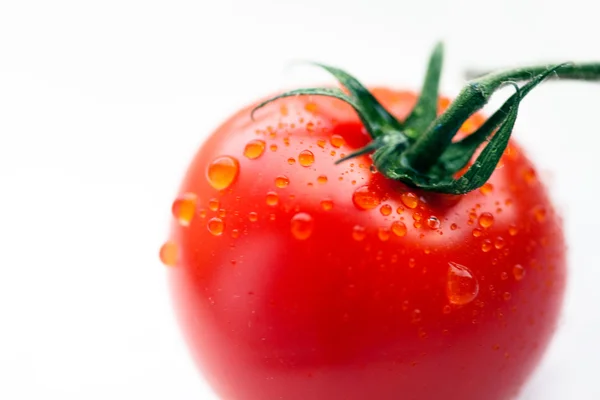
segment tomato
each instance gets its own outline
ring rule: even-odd
[[[320,96],[297,96],[274,101],[249,118],[256,103],[232,116],[205,141],[191,163],[174,204],[171,237],[160,252],[168,268],[175,309],[192,354],[200,370],[220,398],[230,400],[410,400],[509,399],[517,394],[540,360],[557,326],[566,283],[565,242],[560,218],[532,162],[512,138],[490,178],[480,188],[461,195],[437,193],[391,179],[373,167],[372,157],[367,153],[338,164],[334,162],[372,141],[355,110],[339,99]],[[401,122],[418,101],[415,92],[373,88],[374,97]],[[462,125],[460,134],[467,136],[481,126],[485,117],[476,113]],[[441,97],[438,111],[446,109],[451,101]]]

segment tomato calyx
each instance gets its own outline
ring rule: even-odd
[[[336,78],[343,88],[305,88],[288,91],[273,97],[257,105],[252,111],[252,117],[257,110],[278,99],[293,96],[306,95],[334,97],[350,105],[356,112],[372,140],[369,144],[337,161],[338,163],[372,152],[373,163],[377,170],[388,178],[401,181],[412,187],[439,193],[461,195],[477,189],[485,184],[497,166],[508,144],[517,116],[520,103],[530,91],[547,78],[553,76],[583,80],[600,80],[600,63],[581,64],[569,63],[517,68],[489,73],[469,81],[455,99],[441,115],[437,115],[440,79],[443,61],[443,45],[438,43],[430,56],[427,71],[420,95],[412,111],[404,121],[400,121],[384,108],[370,92],[355,78],[339,68],[317,63],[313,64],[324,69]],[[467,119],[486,105],[495,92],[506,85],[514,86],[515,93],[473,133],[459,140],[453,140]],[[475,153],[487,142],[484,147],[472,163]],[[525,82],[520,88],[516,82]]]

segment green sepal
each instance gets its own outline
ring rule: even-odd
[[[432,168],[433,170],[437,169],[441,169],[445,175],[452,175],[462,170],[470,161],[479,147],[483,144],[504,121],[506,119],[512,105],[512,101],[506,101],[492,116],[488,118],[480,128],[471,134],[459,141],[453,143],[447,148],[438,161]],[[538,75],[529,82],[521,87],[512,97],[519,97],[519,102],[523,100],[530,91],[563,66],[560,65],[549,69],[545,72]],[[516,85],[513,81],[506,84]],[[441,171],[436,174],[440,175]]]
[[[415,106],[404,122],[404,132],[408,137],[413,138],[418,137],[420,133],[424,132],[435,119],[437,115],[439,96],[439,88],[443,62],[443,58],[444,50],[443,45],[440,41],[435,47],[430,57],[425,78],[420,95]]]

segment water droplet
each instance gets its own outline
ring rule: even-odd
[[[326,141],[323,139],[319,139],[317,140],[317,144],[320,148],[324,148],[326,144]]]
[[[503,299],[506,301],[510,300],[512,296],[511,297],[511,293],[507,292],[504,292],[503,295]]]
[[[279,202],[279,197],[277,193],[275,192],[268,192],[266,196],[266,204],[270,206],[276,206]]]
[[[516,264],[513,268],[512,270],[513,276],[516,279],[514,280],[520,281],[524,278],[526,270],[519,264]]]
[[[207,211],[204,209],[200,209],[199,211],[199,215],[201,218],[205,218],[207,214]]]
[[[434,216],[428,217],[427,224],[430,229],[439,229],[441,225],[441,224],[440,220],[436,217]]]
[[[512,236],[516,236],[518,233],[518,228],[514,225],[510,225],[509,228],[509,234]]]
[[[313,164],[314,160],[314,155],[311,151],[307,150],[303,150],[299,155],[298,158],[300,165],[307,167]]]
[[[248,215],[249,220],[252,222],[256,222],[258,219],[258,214],[255,212],[250,212]]]
[[[159,256],[161,261],[165,266],[172,267],[176,266],[178,255],[178,249],[177,244],[172,241],[166,241],[161,247],[159,252]]]
[[[214,198],[211,198],[209,201],[209,209],[212,211],[217,211],[219,208],[220,203],[218,199]]]
[[[238,238],[240,234],[240,231],[237,229],[233,229],[231,233],[232,238]]]
[[[385,241],[389,240],[390,236],[391,233],[389,228],[385,227],[379,227],[378,232],[378,236],[381,241]]]
[[[327,176],[323,175],[320,175],[319,177],[318,175],[317,182],[321,184],[325,184],[328,180]]]
[[[474,228],[472,232],[473,236],[476,237],[480,237],[482,234],[482,230],[479,228]]]
[[[221,236],[224,230],[224,224],[223,220],[217,217],[215,217],[208,220],[207,227],[210,233],[216,236]]]
[[[491,241],[487,239],[485,239],[482,243],[481,248],[483,252],[489,252],[492,248],[493,246]]]
[[[342,147],[345,143],[345,141],[343,137],[337,134],[333,134],[330,138],[330,142],[333,147],[338,148]]]
[[[452,223],[454,224],[451,224],[450,228],[451,230],[455,230],[458,229],[458,225],[456,223]]]
[[[287,162],[289,162],[287,163],[291,165],[295,164],[296,160],[294,158],[290,157],[291,158],[288,158]]]
[[[266,145],[266,143],[262,140],[252,140],[246,144],[244,151],[244,155],[248,158],[251,159],[255,159],[261,156],[264,152]]]
[[[535,182],[536,180],[536,173],[534,169],[533,168],[529,168],[523,172],[523,177],[526,182],[526,183],[531,184]]]
[[[315,126],[314,122],[311,121],[306,124],[306,130],[309,132],[314,132]]]
[[[542,207],[536,207],[534,210],[534,216],[537,222],[543,222],[546,218],[546,209]]]
[[[336,154],[336,152],[337,151],[334,150],[330,151],[330,155],[333,156],[337,155]]]
[[[207,171],[207,179],[212,187],[218,190],[222,190],[227,188],[234,182],[238,175],[239,171],[239,164],[236,158],[228,156],[222,156],[212,161],[209,165]]]
[[[270,214],[269,215],[269,220],[271,221],[275,221],[276,217],[276,214],[272,213]]]
[[[392,212],[393,211],[391,206],[389,204],[385,204],[381,206],[380,210],[381,214],[385,216],[389,216]]]
[[[410,209],[415,209],[418,205],[419,201],[417,196],[413,193],[409,192],[410,193],[403,193],[401,196],[401,200],[404,205]]]
[[[269,147],[272,152],[273,152],[277,151],[278,147],[276,144],[271,144],[270,147]]]
[[[368,186],[364,185],[356,189],[353,194],[353,202],[356,207],[360,209],[367,210],[372,209],[376,207],[381,203],[381,199],[378,193],[371,191]]]
[[[330,211],[333,207],[333,201],[330,199],[324,199],[320,202],[321,208],[325,211]]]
[[[275,177],[275,186],[279,188],[284,188],[288,186],[290,182],[288,177],[283,175],[282,175]]]
[[[508,273],[504,271],[503,271],[500,276],[501,278],[501,280],[505,280],[508,279]]]
[[[477,296],[479,292],[479,285],[476,279],[468,268],[462,265],[450,261],[447,276],[446,294],[450,303],[456,305],[464,305],[473,301]]]
[[[421,321],[422,319],[422,315],[421,310],[417,309],[414,309],[412,312],[412,321],[413,323],[417,323]]]
[[[416,265],[416,260],[414,258],[410,258],[408,261],[408,264],[409,268],[414,268]]]
[[[486,183],[479,189],[482,194],[487,195],[492,193],[493,189],[493,185],[490,183]]]
[[[399,221],[394,221],[391,226],[392,231],[396,236],[401,237],[405,236],[407,233],[407,228],[405,224],[403,222]]]
[[[185,193],[180,196],[173,202],[172,207],[172,213],[174,217],[180,225],[185,227],[189,226],[194,216],[196,208],[197,196],[192,193]]]
[[[479,217],[478,222],[480,226],[484,228],[488,228],[492,226],[494,222],[494,217],[491,213],[487,212],[483,212]]]
[[[501,237],[500,236],[495,239],[494,245],[496,249],[502,249],[505,245],[505,240]]]
[[[311,103],[307,103],[304,108],[305,108],[306,111],[313,113],[317,111],[317,104],[310,102]]]
[[[449,305],[445,305],[443,308],[443,313],[445,314],[449,314],[451,311],[451,306]]]
[[[218,211],[218,215],[220,218],[224,218],[226,215],[227,211],[224,209],[219,209]]]
[[[291,220],[291,231],[293,235],[296,239],[302,240],[306,240],[311,236],[313,229],[314,223],[313,219],[308,213],[301,212],[294,215]]]
[[[421,221],[422,219],[422,214],[419,212],[415,212],[412,217],[413,219],[413,220],[417,221]]]
[[[353,228],[352,235],[353,239],[357,241],[362,241],[366,236],[366,230],[363,226],[357,225],[356,224]]]

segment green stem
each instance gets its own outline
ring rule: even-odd
[[[453,138],[464,122],[476,111],[480,109],[487,103],[494,92],[501,86],[510,82],[527,80],[548,70],[552,66],[529,66],[495,72],[470,81],[463,89],[443,114],[438,117],[430,126],[403,155],[405,164],[420,172],[426,172],[434,165],[451,142]],[[558,78],[577,80],[600,81],[600,63],[572,63],[563,65],[555,73]]]

